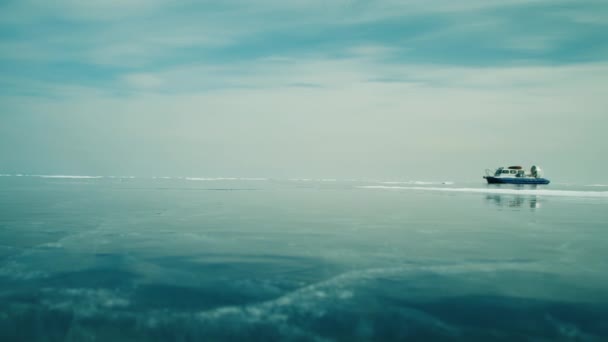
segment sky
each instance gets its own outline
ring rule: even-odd
[[[103,175],[433,180],[480,180],[485,169],[506,165],[542,165],[547,177],[559,182],[607,182],[608,73],[608,0],[519,0],[329,1],[229,0],[225,1],[115,0],[1,0],[0,11],[0,173]]]

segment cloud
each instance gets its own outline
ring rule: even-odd
[[[418,151],[416,158],[432,164],[432,151],[447,151],[452,155],[484,155],[516,129],[523,139],[513,145],[525,149],[527,140],[543,131],[535,146],[545,156],[565,151],[587,163],[602,147],[593,142],[600,138],[606,100],[602,93],[607,77],[606,45],[602,20],[583,20],[584,16],[603,17],[608,7],[597,1],[577,2],[520,1],[412,2],[391,1],[285,2],[269,0],[256,2],[232,1],[219,3],[154,1],[141,6],[139,2],[120,3],[8,2],[0,13],[0,29],[4,34],[0,49],[2,115],[14,123],[0,128],[4,146],[28,146],[16,131],[36,128],[33,115],[41,115],[51,127],[71,129],[60,142],[45,141],[48,159],[67,148],[72,151],[71,164],[128,141],[130,147],[104,161],[116,165],[129,165],[126,154],[144,150],[147,143],[175,165],[189,164],[183,168],[201,168],[204,160],[223,166],[211,173],[220,176],[229,168],[253,167],[259,171],[230,175],[268,177],[266,165],[282,157],[285,169],[312,166],[324,168],[340,157],[349,170],[363,170],[375,164],[381,169],[405,168],[409,162],[392,159],[387,155]],[[101,174],[96,170],[40,169],[38,173],[79,174]],[[22,164],[31,150],[9,151],[3,151]],[[337,170],[297,175],[333,178]],[[247,155],[241,159],[217,156],[220,146],[231,155]],[[184,155],[199,152],[198,167]],[[580,143],[592,146],[581,153],[574,153]],[[147,125],[134,136],[130,135],[143,121]],[[112,174],[133,174],[132,170],[115,170]],[[181,158],[170,150],[186,151]],[[509,117],[507,121],[495,120],[500,116]],[[114,117],[100,124],[99,118]],[[367,161],[360,154],[371,155]]]
[[[156,88],[160,87],[163,83],[162,79],[157,76],[151,74],[143,73],[135,73],[133,74],[128,74],[122,77],[127,84],[133,87],[138,88]]]
[[[298,55],[315,53],[327,56],[339,54],[366,45],[391,50],[396,62],[425,60],[450,64],[471,62],[500,63],[529,59],[558,60],[565,56],[597,50],[591,45],[576,49],[556,49],[573,40],[592,39],[591,35],[608,15],[608,7],[589,0],[590,10],[580,8],[570,1],[551,2],[543,1],[518,1],[510,2],[470,0],[466,2],[436,1],[431,3],[420,1],[387,1],[368,3],[349,1],[327,2],[230,1],[216,4],[186,1],[178,4],[162,0],[150,1],[102,1],[82,2],[64,0],[52,3],[40,1],[7,2],[0,18],[0,26],[13,33],[4,37],[1,58],[16,63],[23,61],[77,62],[92,68],[103,66],[137,69],[193,63],[204,61],[208,63],[282,55]],[[539,50],[555,54],[546,56],[538,54]]]
[[[5,8],[4,15],[0,15],[0,21],[14,23],[24,22],[30,24],[53,18],[61,20],[88,21],[105,21],[122,19],[133,16],[142,16],[153,11],[158,11],[172,3],[165,0],[127,0],[123,1],[111,0],[93,0],[84,2],[75,0],[59,0],[51,2],[40,0],[30,0],[16,1],[12,0],[4,3]]]

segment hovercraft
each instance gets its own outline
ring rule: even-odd
[[[499,167],[493,173],[490,169],[486,169],[486,176],[482,177],[490,184],[549,184],[550,180],[543,178],[541,168],[535,165],[531,167],[529,174],[528,172],[527,174],[522,166],[517,166]]]

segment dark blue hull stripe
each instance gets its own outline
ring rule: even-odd
[[[488,177],[484,177],[489,184],[548,184],[551,182],[547,179],[543,178],[508,178]]]

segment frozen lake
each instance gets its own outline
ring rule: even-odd
[[[0,341],[98,341],[301,340],[392,340],[396,339],[477,340],[604,340],[608,338],[608,187],[601,184],[523,187],[451,182],[397,181],[284,180],[216,178],[115,178],[27,177],[0,176]]]

